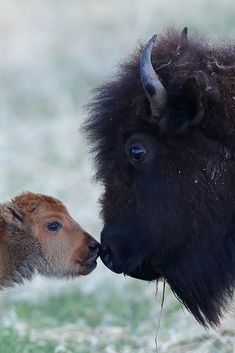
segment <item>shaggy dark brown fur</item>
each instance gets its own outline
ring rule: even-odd
[[[207,39],[190,36],[188,41],[183,42],[179,32],[173,29],[159,36],[152,54],[152,64],[167,92],[167,106],[163,116],[164,124],[159,124],[150,119],[150,105],[140,80],[139,63],[140,48],[122,64],[116,76],[109,82],[98,88],[94,97],[89,106],[89,117],[85,125],[85,129],[92,147],[97,169],[97,179],[104,184],[104,194],[101,201],[104,226],[101,237],[103,247],[102,260],[112,271],[147,280],[152,280],[164,277],[178,298],[193,314],[202,325],[217,325],[232,296],[235,283],[235,126],[235,43],[223,42],[212,43]],[[203,113],[202,119],[196,125],[193,121],[199,110]]]
[[[89,274],[95,267],[99,249],[98,243],[87,233],[81,228],[79,224],[72,219],[62,202],[50,196],[26,192],[16,197],[10,202],[0,205],[0,287],[8,287],[21,282],[26,279],[28,280],[32,278],[33,274],[37,271],[42,274],[50,277],[67,278]]]

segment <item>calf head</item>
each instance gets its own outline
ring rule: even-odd
[[[93,237],[83,230],[79,224],[71,217],[63,203],[53,197],[29,192],[25,192],[13,199],[11,203],[5,204],[4,229],[4,238],[8,248],[9,255],[14,263],[16,269],[20,274],[20,268],[28,268],[32,272],[36,270],[43,275],[51,277],[66,278],[89,274],[96,266],[96,261],[99,254],[99,244]]]

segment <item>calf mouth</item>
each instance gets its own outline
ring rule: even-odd
[[[80,275],[87,275],[93,271],[96,268],[97,264],[97,260],[99,256],[100,255],[96,255],[98,254],[94,255],[88,259],[84,261],[78,261],[77,263],[80,265],[79,272]]]

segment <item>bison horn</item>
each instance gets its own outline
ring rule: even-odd
[[[152,115],[153,118],[160,118],[160,117],[164,111],[166,106],[167,98],[166,90],[160,80],[158,76],[154,70],[151,61],[151,53],[157,37],[155,34],[148,42],[142,50],[140,56],[140,75],[142,84],[147,97],[149,101]]]

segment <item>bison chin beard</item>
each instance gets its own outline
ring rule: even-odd
[[[159,251],[149,242],[145,242],[145,247],[141,246],[141,238],[136,236],[134,242],[129,242],[125,239],[129,239],[128,234],[139,234],[129,229],[127,234],[119,230],[115,233],[116,228],[112,227],[105,228],[101,236],[101,242],[102,246],[101,255],[101,260],[111,271],[147,281],[152,281],[164,278],[177,298],[193,315],[198,322],[205,327],[213,326],[218,326],[225,311],[228,307],[233,296],[233,289],[235,285],[235,239],[233,236],[233,225],[223,234],[215,231],[203,237],[191,236],[188,242],[182,243],[178,243],[172,250],[163,243],[158,247]],[[123,233],[123,237],[119,236]]]
[[[118,263],[112,257],[111,258],[105,252],[101,253],[101,259],[106,266],[112,271],[116,273],[121,273],[137,279],[148,281],[152,281],[164,278],[177,298],[193,315],[198,322],[206,328],[218,326],[225,311],[228,307],[233,296],[233,289],[235,285],[235,256],[234,258],[235,243],[233,239],[228,237],[225,244],[210,244],[209,250],[205,244],[202,246],[193,244],[189,244],[180,251],[175,250],[173,254],[168,254],[167,259],[159,268],[153,259],[149,261],[147,256],[141,259],[136,256],[128,256],[125,261]]]
[[[235,274],[234,239],[226,239],[226,245],[208,249],[207,247],[198,249],[195,247],[187,250],[180,258],[175,258],[175,262],[168,263],[165,268],[164,275],[173,292],[182,304],[193,314],[197,321],[205,327],[214,327],[219,325],[225,311],[228,307],[233,296],[233,292]]]
[[[235,282],[235,271],[234,244],[231,239],[231,243],[228,241],[226,248],[211,249],[211,252],[205,249],[195,249],[195,247],[190,251],[179,257],[175,256],[169,257],[176,260],[173,262],[165,263],[162,270],[154,268],[151,262],[143,261],[141,265],[131,266],[131,263],[126,262],[124,267],[123,274],[140,280],[151,281],[158,280],[164,278],[177,298],[193,315],[198,322],[206,328],[210,327],[215,327],[219,325],[225,311],[228,307],[233,297]]]

